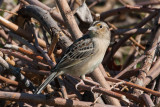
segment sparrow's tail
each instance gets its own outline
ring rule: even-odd
[[[47,85],[53,80],[55,80],[53,79],[62,74],[62,71],[59,72],[53,72],[50,76],[49,74],[49,78],[48,76],[47,78],[38,88],[34,93],[35,94],[40,94],[43,89],[46,88]]]

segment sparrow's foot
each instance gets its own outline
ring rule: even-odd
[[[113,89],[116,87],[125,83],[126,82],[123,81],[116,83],[110,88]]]
[[[96,86],[91,86],[91,90],[89,90],[93,93],[94,93],[93,90]]]
[[[84,84],[84,82],[81,78],[80,82],[78,82],[75,86],[76,89],[78,89],[78,85],[83,84]]]

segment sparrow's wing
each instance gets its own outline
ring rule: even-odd
[[[57,65],[58,68],[67,68],[75,65],[84,61],[85,60],[87,60],[87,58],[93,55],[94,51],[94,43],[92,39],[92,38],[89,37],[89,35],[84,35],[83,37],[79,39],[70,46],[60,61]]]
[[[35,94],[39,94],[47,85],[48,84],[55,78],[59,75],[63,74],[65,72],[57,70],[59,68],[67,68],[75,65],[84,61],[85,60],[87,60],[87,58],[93,55],[94,51],[94,44],[93,40],[88,36],[90,35],[86,35],[84,36],[83,37],[79,39],[70,46],[60,61],[56,66],[53,73],[41,84],[35,92]]]

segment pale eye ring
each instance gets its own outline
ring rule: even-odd
[[[99,28],[103,28],[102,24],[101,26],[100,24]]]

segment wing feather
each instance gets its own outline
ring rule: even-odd
[[[79,39],[70,46],[64,55],[61,59],[59,63],[57,65],[58,67],[64,69],[62,68],[67,68],[75,65],[86,60],[88,57],[93,55],[94,51],[94,44],[93,40],[88,36],[90,35],[84,35],[83,37]]]

